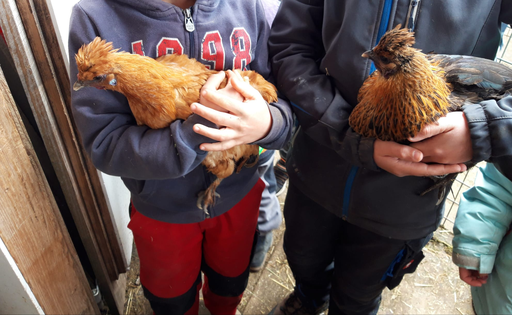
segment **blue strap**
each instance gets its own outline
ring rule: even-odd
[[[393,261],[390,265],[385,273],[381,279],[381,282],[386,281],[384,280],[388,277],[392,277],[391,278],[394,276],[393,271],[395,267],[395,265],[401,261],[404,255],[405,248],[399,252]]]
[[[379,27],[376,43],[377,44],[385,33],[387,31],[389,23],[391,10],[393,2],[393,0],[386,0],[384,6],[382,15]],[[376,69],[374,63],[372,62],[371,68],[370,70],[370,74],[374,72]]]
[[[344,217],[348,216],[348,212],[350,199],[350,196],[353,184],[354,181],[359,167],[355,166],[353,166],[350,171],[349,175],[347,179],[345,189],[344,188],[343,203],[342,214]]]
[[[292,106],[309,115],[309,116],[313,116],[311,114],[296,104],[292,102],[290,102]]]
[[[350,195],[354,179],[359,167],[353,166],[348,177],[345,187],[344,191],[343,202],[342,215],[348,216],[348,211],[350,199]],[[378,43],[387,30],[390,18],[391,11],[393,0],[386,0],[384,6],[380,23],[376,43]],[[376,70],[375,66],[372,61],[371,69],[370,70],[370,74]]]

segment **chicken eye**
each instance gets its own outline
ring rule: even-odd
[[[95,81],[101,81],[105,79],[106,75],[100,75],[95,77],[92,79]]]
[[[380,59],[382,62],[388,64],[386,63],[390,63],[390,60],[387,58],[383,56],[380,56]]]

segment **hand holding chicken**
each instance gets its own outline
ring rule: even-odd
[[[430,169],[436,172],[430,175],[438,175],[466,170],[464,166],[458,163],[465,163],[470,167],[468,162],[471,158],[471,141],[462,110],[462,105],[480,102],[489,99],[499,100],[512,92],[512,69],[502,64],[486,59],[469,56],[432,54],[424,54],[418,49],[411,47],[415,44],[414,34],[399,26],[387,32],[373,49],[363,53],[363,57],[372,59],[377,70],[365,80],[359,92],[358,102],[349,119],[350,126],[358,133],[366,137],[376,137],[375,152],[383,146],[392,142],[396,146],[426,139],[429,132],[424,130],[430,128],[434,137],[415,144],[407,149],[411,156],[405,155],[410,164],[420,162],[454,163],[451,165],[435,165]],[[422,195],[440,186],[438,203],[444,199],[447,185],[457,176],[456,172],[442,178],[432,177],[436,184],[423,192]],[[446,158],[437,153],[442,148],[445,152],[457,150],[457,155],[453,154]],[[379,155],[375,157],[376,164],[383,161],[387,166],[389,161]],[[442,128],[432,128],[434,124],[439,124]],[[446,149],[451,140],[451,150]],[[432,142],[440,146],[434,149]],[[418,154],[416,149],[426,151]],[[432,165],[423,163],[427,168]]]
[[[193,129],[200,134],[218,141],[217,143],[206,143],[201,145],[201,149],[207,151],[212,151],[225,150],[226,148],[245,143],[251,143],[261,139],[267,135],[272,124],[271,117],[267,104],[259,92],[241,77],[239,73],[227,70],[230,83],[234,89],[240,93],[241,98],[237,99],[233,97],[228,98],[224,97],[223,90],[217,90],[213,87],[221,83],[224,78],[224,73],[220,72],[212,76],[207,82],[211,82],[211,87],[206,84],[203,88],[202,95],[207,102],[221,108],[225,113],[211,110],[207,107],[200,104],[194,104],[191,108],[194,112],[215,123],[222,128],[216,129],[197,124]]]
[[[193,113],[190,105],[200,100],[200,90],[210,76],[218,72],[208,69],[201,63],[184,55],[165,55],[155,60],[151,58],[125,52],[119,52],[109,43],[97,37],[91,43],[82,46],[75,57],[78,69],[78,79],[72,88],[76,91],[88,86],[115,91],[123,94],[127,98],[129,105],[138,125],[146,125],[154,129],[167,127],[177,119],[184,120]],[[259,150],[258,145],[243,144],[257,140],[241,139],[243,140],[222,144],[223,151],[210,151],[202,163],[208,171],[215,175],[217,179],[203,192],[199,192],[198,207],[206,209],[214,203],[216,194],[215,190],[223,179],[241,170],[243,166],[250,167],[256,164]],[[267,103],[278,101],[275,87],[254,71],[245,71],[235,70],[242,75]],[[229,82],[225,78],[219,86],[223,89]]]

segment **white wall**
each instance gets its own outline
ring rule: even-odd
[[[31,290],[5,245],[2,239],[0,237],[0,314],[44,314],[36,299],[33,295]]]
[[[112,213],[113,219],[118,232],[127,261],[130,262],[132,247],[133,236],[127,226],[129,219],[128,207],[130,195],[120,178],[111,176],[101,173],[103,182]],[[52,17],[57,24],[55,27],[60,35],[60,39],[65,56],[68,56],[68,42],[69,22],[72,8],[79,0],[51,0],[48,2],[53,12]]]
[[[49,0],[48,2],[52,15],[53,20],[55,21],[57,25],[54,25],[58,34],[60,37],[61,45],[65,56],[68,56],[68,44],[69,22],[73,6],[80,0]],[[66,66],[69,66],[67,62],[68,59],[66,59]]]
[[[112,212],[114,223],[117,229],[119,237],[121,241],[127,262],[130,263],[131,257],[133,237],[132,233],[127,227],[129,220],[129,213],[130,193],[120,178],[101,173],[102,177],[103,183]]]

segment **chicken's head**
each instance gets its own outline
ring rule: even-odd
[[[415,43],[414,34],[406,29],[402,29],[400,24],[393,29],[384,34],[378,44],[372,49],[363,53],[362,57],[368,58],[372,60],[377,68],[384,78],[388,78],[408,65],[414,56],[419,50],[411,47]]]
[[[116,69],[109,57],[114,53],[118,51],[118,49],[113,49],[112,43],[108,43],[97,36],[92,42],[86,45],[83,45],[75,56],[78,70],[77,81],[73,84],[73,89],[77,91],[84,87],[92,86],[101,89],[111,89],[117,84],[116,75]]]

